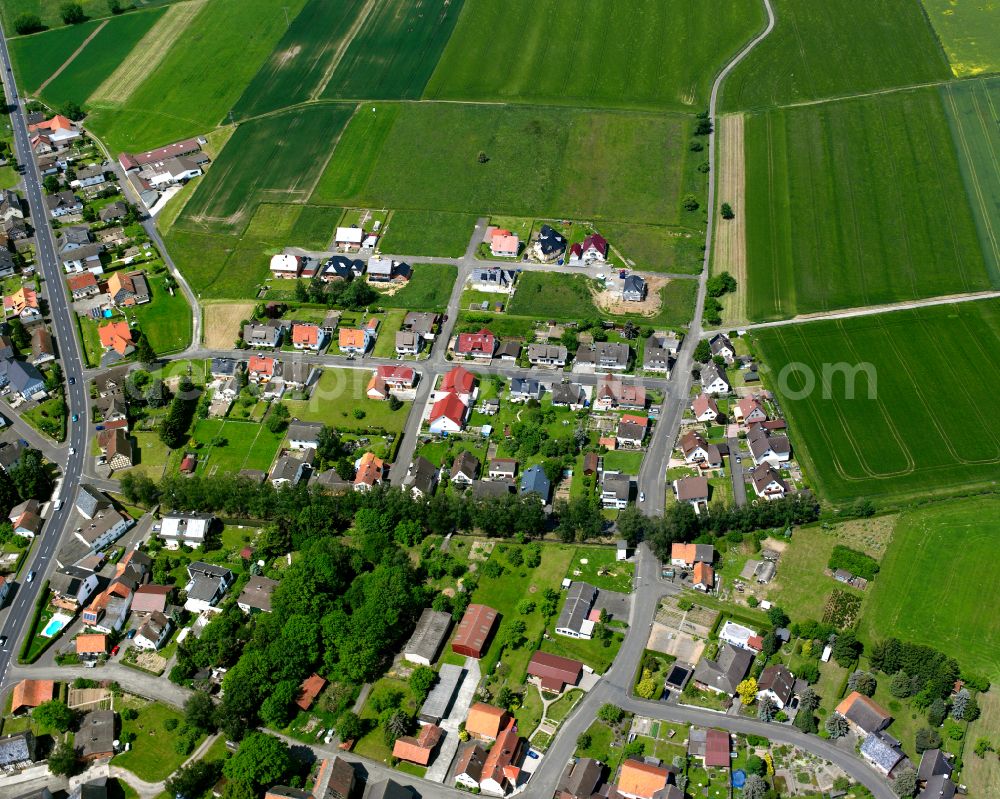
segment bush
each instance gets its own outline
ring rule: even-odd
[[[879,570],[879,564],[874,559],[863,553],[842,545],[835,545],[827,565],[831,570],[844,569],[855,575],[869,580],[873,579]]]
[[[28,13],[21,13],[15,19],[13,25],[15,32],[19,35],[25,35],[41,31],[45,29],[40,17],[36,14]]]
[[[84,22],[87,18],[81,4],[77,2],[66,2],[61,6],[60,13],[63,22],[68,25],[74,25]]]

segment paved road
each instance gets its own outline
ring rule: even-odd
[[[82,375],[82,362],[60,266],[55,254],[55,246],[41,187],[41,179],[31,153],[24,110],[14,83],[5,33],[0,26],[0,67],[11,112],[15,149],[19,163],[25,166],[24,187],[36,232],[36,254],[42,277],[47,283],[47,294],[54,331],[65,377],[75,381],[75,385],[67,385],[67,402],[70,414],[77,413],[86,420],[88,400]],[[9,639],[0,652],[0,679],[5,675],[18,650],[19,642],[31,617],[36,596],[43,577],[54,561],[53,555],[73,512],[72,498],[82,472],[87,425],[69,425],[69,451],[58,459],[63,469],[64,481],[62,495],[65,501],[59,510],[53,510],[44,526],[30,561],[29,570],[37,573],[37,578],[18,587],[1,631]]]

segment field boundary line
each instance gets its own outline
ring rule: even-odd
[[[90,43],[109,23],[111,19],[105,19],[95,29],[81,44],[38,88],[34,93],[38,95],[70,65]]]
[[[353,24],[345,34],[314,91],[309,96],[309,100],[316,101],[322,96],[353,40],[372,14],[375,7],[379,4],[380,0],[367,0]]]

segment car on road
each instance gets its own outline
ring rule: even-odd
[[[0,647],[5,647],[7,643],[8,637],[5,635],[0,635]]]
[[[70,385],[75,385],[76,381],[75,377],[72,376],[68,378],[68,381]]]
[[[96,425],[95,428],[96,431],[103,431],[105,428],[105,426],[103,425]]]
[[[539,754],[533,750],[530,750],[527,752],[527,756],[532,759],[537,759],[539,758]]]
[[[111,655],[113,656],[117,655],[120,650],[120,644],[116,644],[112,649],[111,651]]]
[[[736,464],[741,464],[741,458],[740,456],[736,456],[735,460]]]
[[[644,502],[645,500],[645,496],[644,492],[640,492],[639,496],[639,500],[640,502]]]
[[[30,571],[27,576],[26,581],[27,583],[31,583],[34,579],[35,575],[35,571]]]
[[[73,414],[72,416],[72,420],[74,423],[78,422],[79,418],[78,414]]]
[[[69,449],[69,455],[74,455],[76,451],[74,447],[71,446]]]
[[[135,628],[131,629],[130,629],[126,635],[126,639],[130,640],[134,638],[136,634],[137,630]]]

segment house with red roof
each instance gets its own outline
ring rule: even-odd
[[[471,404],[475,395],[475,377],[472,373],[460,366],[456,366],[444,375],[438,390],[442,392],[450,392],[455,394],[467,405]]]
[[[86,271],[81,273],[72,275],[66,278],[73,300],[81,299],[95,295],[99,293],[99,286],[95,275],[91,271]]]
[[[693,413],[696,419],[701,422],[713,422],[718,418],[720,414],[716,400],[712,397],[704,393],[699,393],[692,402],[691,407]]]
[[[328,682],[317,674],[314,673],[304,680],[300,687],[300,694],[295,704],[303,710],[308,711]]]
[[[415,370],[407,366],[383,365],[376,367],[365,391],[369,399],[378,400],[387,400],[390,396],[394,396],[398,399],[405,401],[414,399],[415,389],[417,378]]]
[[[459,432],[464,429],[466,420],[469,414],[469,406],[463,403],[459,395],[451,392],[446,392],[437,400],[433,403],[428,419],[431,432],[438,435]]]
[[[250,382],[257,383],[265,383],[273,379],[275,375],[276,365],[276,359],[272,357],[257,356],[253,356],[249,359],[248,366],[248,378]]]
[[[120,356],[124,357],[132,353],[135,348],[132,342],[132,333],[126,321],[108,322],[108,323],[99,327],[98,331],[101,345],[105,351],[114,351]]]
[[[586,237],[582,243],[576,243],[571,246],[568,262],[570,266],[585,266],[597,263],[606,263],[608,251],[608,243],[600,234],[594,233]]]
[[[490,247],[490,253],[495,257],[512,258],[516,258],[519,253],[520,244],[518,236],[511,231],[506,229],[490,226],[486,232],[486,239],[489,243]]]
[[[326,344],[327,336],[326,331],[317,324],[309,323],[295,323],[292,328],[292,343],[294,348],[298,350],[307,350],[315,352],[321,351]]]
[[[67,146],[70,141],[81,135],[76,123],[62,115],[58,114],[51,118],[29,126],[28,129],[29,133],[35,133],[45,137],[54,147],[59,148]]]
[[[455,353],[461,356],[487,360],[492,359],[496,351],[498,343],[497,339],[488,328],[484,328],[475,333],[462,333],[458,335],[455,346]]]
[[[355,465],[356,471],[354,486],[354,491],[368,491],[382,482],[385,470],[384,461],[370,452],[365,452]]]

